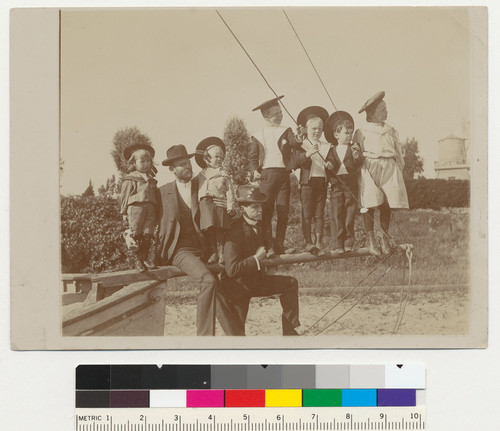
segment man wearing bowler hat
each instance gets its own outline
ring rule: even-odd
[[[280,96],[265,102],[253,109],[253,111],[260,110],[265,122],[265,126],[252,135],[252,139],[249,150],[249,168],[254,179],[260,179],[260,191],[266,195],[266,200],[263,204],[263,218],[262,222],[264,233],[265,245],[268,257],[272,257],[275,253],[280,254],[284,253],[284,243],[288,220],[290,196],[290,172],[295,168],[291,146],[294,141],[294,135],[291,128],[280,126],[283,116],[279,101],[285,96]],[[273,241],[272,230],[272,222],[275,206],[277,215],[276,234],[276,242]]]
[[[188,154],[184,145],[175,145],[166,150],[167,159],[162,162],[162,166],[168,166],[175,177],[174,181],[160,187],[159,192],[161,200],[160,205],[159,225],[156,256],[160,264],[172,264],[186,273],[188,277],[199,283],[200,289],[197,299],[197,313],[196,317],[197,335],[215,335],[215,311],[216,297],[219,284],[217,277],[212,274],[201,259],[202,253],[202,239],[199,224],[200,218],[198,200],[198,178],[192,178],[192,168],[190,159],[195,154]],[[226,311],[222,304],[218,312],[221,327],[226,328]]]
[[[266,196],[262,194],[257,186],[249,185],[243,185],[238,188],[236,200],[243,209],[243,215],[234,221],[226,236],[224,251],[225,269],[221,276],[222,292],[226,305],[234,311],[229,328],[225,329],[227,335],[245,335],[245,325],[250,299],[257,296],[267,296],[280,293],[280,301],[283,309],[282,318],[282,327],[283,335],[298,335],[295,329],[299,326],[298,282],[295,278],[281,275],[267,275],[261,266],[262,260],[266,257],[266,253],[261,223],[262,217],[262,205],[266,200]]]

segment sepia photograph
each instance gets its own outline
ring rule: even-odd
[[[58,190],[49,189],[51,222],[58,236],[50,245],[60,265],[43,267],[52,279],[46,313],[51,335],[43,340],[29,333],[26,316],[13,316],[13,348],[109,349],[172,348],[416,348],[487,347],[487,8],[469,7],[339,7],[275,8],[49,9],[34,15],[48,30],[45,61],[49,63],[50,123],[57,142],[51,142],[50,173],[56,177]],[[26,24],[30,11],[15,10],[12,19],[12,54],[13,67],[26,68],[27,42],[15,37],[15,30]],[[20,289],[12,297],[13,308],[25,300]],[[13,227],[13,239],[23,229],[21,221]]]

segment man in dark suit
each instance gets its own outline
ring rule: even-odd
[[[294,329],[299,326],[298,282],[295,278],[281,275],[268,275],[261,269],[261,262],[266,256],[261,223],[262,217],[262,204],[267,199],[256,186],[248,185],[239,186],[236,199],[242,207],[244,213],[239,219],[235,220],[226,236],[224,249],[225,271],[221,274],[222,294],[226,303],[234,312],[230,327],[225,331],[229,335],[245,335],[245,325],[250,299],[256,296],[267,296],[280,293],[280,301],[283,309],[282,320],[283,335],[299,335]]]
[[[202,238],[199,226],[198,185],[197,178],[192,179],[192,169],[190,159],[195,154],[188,154],[184,145],[174,145],[167,150],[167,159],[162,162],[162,166],[168,166],[175,176],[175,180],[159,188],[160,202],[159,226],[156,255],[159,264],[174,265],[186,273],[189,278],[199,283],[200,289],[197,299],[197,313],[196,317],[197,335],[215,335],[216,310],[215,306],[219,282],[217,277],[213,275],[202,260]],[[224,330],[228,326],[226,309],[222,305],[218,311],[219,320]]]

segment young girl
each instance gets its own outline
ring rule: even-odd
[[[216,137],[210,137],[201,141],[198,145],[195,152],[195,160],[202,169],[199,175],[199,185],[198,196],[200,204],[200,228],[204,235],[209,254],[208,263],[224,263],[223,255],[224,231],[230,228],[230,215],[234,213],[235,207],[235,195],[232,183],[226,172],[221,169],[225,154],[225,146],[222,140]]]
[[[330,189],[330,199],[331,211],[330,215],[331,225],[331,236],[332,248],[331,253],[335,254],[352,251],[354,244],[354,224],[357,206],[358,192],[358,176],[363,159],[358,143],[351,145],[351,140],[354,129],[354,122],[352,116],[344,111],[336,111],[327,119],[325,127],[325,139],[334,145],[335,156],[336,160],[334,175],[329,175]]]
[[[366,119],[367,123],[356,131],[353,140],[361,146],[364,158],[360,176],[359,189],[361,205],[369,210],[364,214],[364,219],[368,248],[373,255],[379,256],[380,252],[375,241],[374,226],[375,209],[379,207],[380,217],[380,224],[382,229],[381,250],[383,254],[388,254],[392,251],[389,239],[389,229],[391,213],[391,208],[408,208],[408,200],[402,173],[404,165],[402,146],[396,130],[391,126],[385,123],[387,116],[386,104],[384,100],[385,92],[382,91],[370,98],[359,111],[359,113],[366,112]]]
[[[134,258],[136,269],[142,272],[156,267],[148,261],[149,251],[151,246],[157,219],[157,212],[158,196],[157,181],[149,174],[152,168],[154,153],[154,149],[145,142],[138,142],[125,148],[123,152],[124,157],[130,165],[133,171],[124,178],[121,189],[121,212],[124,216],[124,220],[128,221],[128,233],[134,241],[127,241],[130,253]]]

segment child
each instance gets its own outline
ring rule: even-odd
[[[134,241],[127,241],[130,253],[134,258],[136,268],[140,273],[156,267],[148,261],[149,251],[151,246],[157,219],[157,212],[158,196],[157,181],[149,174],[152,168],[154,153],[154,149],[145,142],[137,142],[125,148],[123,152],[124,159],[130,164],[133,171],[124,178],[121,189],[121,212],[124,216],[124,220],[128,221],[129,231],[125,237],[130,236],[136,243],[134,247]]]
[[[200,229],[202,230],[209,253],[208,264],[218,262],[224,264],[223,252],[224,236],[224,230],[230,229],[230,214],[234,214],[235,206],[235,197],[233,185],[226,172],[221,169],[225,154],[225,146],[222,140],[216,137],[210,137],[201,141],[198,145],[195,152],[195,160],[202,169],[199,175],[199,185],[198,196],[200,204]]]
[[[354,224],[357,205],[358,185],[358,174],[363,161],[363,157],[358,144],[350,145],[354,129],[354,122],[352,116],[344,111],[337,111],[327,119],[325,129],[325,139],[334,145],[335,157],[337,161],[334,175],[329,175],[330,189],[330,209],[332,254],[337,254],[354,250]]]
[[[402,173],[404,165],[402,146],[396,130],[384,122],[387,118],[387,108],[384,100],[385,92],[381,91],[369,99],[358,112],[366,112],[367,123],[358,129],[352,140],[360,145],[364,156],[364,161],[361,169],[359,185],[361,205],[369,210],[364,215],[365,228],[367,237],[367,245],[372,255],[380,256],[380,251],[376,244],[374,233],[374,225],[375,209],[379,207],[380,217],[380,224],[382,229],[381,250],[383,254],[390,254],[391,250],[389,239],[389,229],[391,213],[391,208],[408,208],[408,199]]]
[[[311,106],[302,110],[299,114],[297,120],[299,138],[294,145],[294,159],[296,166],[300,168],[300,194],[302,206],[302,228],[306,246],[306,251],[319,256],[325,255],[322,246],[322,242],[324,219],[324,210],[327,194],[327,181],[335,162],[332,145],[320,139],[323,134],[323,126],[328,116],[328,112],[320,106]],[[305,131],[307,137],[299,148],[297,145],[302,139]],[[312,230],[314,220],[314,235]]]

